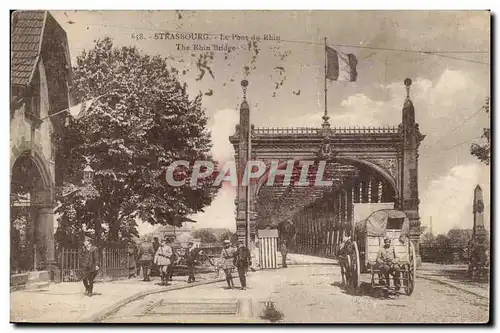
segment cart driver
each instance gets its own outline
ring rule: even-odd
[[[396,257],[394,248],[391,246],[391,242],[390,238],[386,237],[384,239],[384,245],[380,249],[378,253],[376,261],[381,275],[384,276],[385,284],[388,288],[390,285],[390,280],[389,276],[390,274],[394,275],[394,282],[396,292],[400,289],[400,268]]]

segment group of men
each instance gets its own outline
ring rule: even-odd
[[[161,278],[161,285],[167,285],[172,279],[175,264],[179,263],[180,258],[171,246],[172,239],[165,237],[161,243],[157,242],[151,242],[147,236],[144,241],[138,245],[138,258],[143,271],[143,281],[149,282],[153,268],[158,271]],[[244,246],[244,241],[239,241],[237,246],[233,246],[230,240],[226,239],[224,245],[220,258],[220,267],[223,269],[229,289],[233,289],[234,285],[232,273],[236,268],[242,289],[246,289],[247,285],[246,276],[249,268],[251,268],[252,263],[250,250]],[[94,280],[99,269],[99,255],[96,247],[91,244],[90,240],[85,241],[85,247],[83,263],[84,270],[83,283],[86,290],[85,295],[92,296]],[[195,248],[193,242],[189,240],[187,249],[184,255],[185,262],[188,268],[189,275],[187,282],[190,283],[196,282],[195,273],[195,266],[199,258],[202,253]],[[286,255],[287,253],[286,242],[282,242],[280,249],[282,253],[283,263],[283,267],[286,267]]]
[[[161,280],[160,285],[168,285],[168,281],[172,281],[172,277],[174,272],[174,265],[179,263],[180,257],[173,249],[171,245],[172,239],[165,237],[161,243],[161,244],[156,240],[152,244],[147,236],[146,238],[139,246],[139,251],[138,255],[143,272],[143,281],[149,282],[152,271],[152,268],[159,273]],[[189,271],[188,283],[192,283],[195,282],[195,265],[198,260],[199,253],[195,247],[193,241],[188,241],[188,248],[185,253],[184,258]]]
[[[245,247],[243,241],[239,241],[237,247],[232,246],[231,241],[227,239],[224,242],[224,247],[221,254],[221,266],[224,271],[228,288],[229,290],[234,288],[232,273],[236,267],[238,274],[242,290],[246,289],[247,285],[246,280],[246,275],[248,270],[252,264],[251,259],[251,255],[249,249]]]

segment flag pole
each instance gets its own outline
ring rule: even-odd
[[[324,128],[328,128],[330,125],[328,121],[329,119],[327,108],[327,60],[328,62],[327,55],[327,39],[328,38],[324,37],[324,52],[325,56],[324,73],[324,103],[325,103],[324,107],[325,107],[323,119],[324,120],[322,126]]]
[[[64,112],[69,112],[70,109],[75,106],[84,103],[82,102],[79,103],[75,105],[62,110],[55,113],[47,116],[39,120],[43,121],[50,118],[55,116]],[[95,101],[103,97],[111,94],[112,92],[95,97],[94,100]]]
[[[326,118],[327,114],[327,37],[325,37],[324,40],[324,47],[325,45],[324,51],[325,55],[324,74],[324,89],[325,97],[324,95],[325,101],[325,108],[324,115]]]

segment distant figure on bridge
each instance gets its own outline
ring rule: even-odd
[[[84,269],[82,281],[84,285],[86,290],[84,294],[92,298],[93,290],[94,280],[97,275],[99,268],[99,256],[98,249],[91,243],[90,239],[86,239],[84,245],[83,257],[82,264]]]
[[[246,274],[248,269],[251,265],[251,257],[250,250],[244,246],[243,241],[240,240],[238,244],[238,248],[235,255],[235,265],[237,268],[240,281],[242,290],[246,289]]]
[[[288,251],[286,244],[287,243],[286,240],[283,240],[281,244],[280,250],[282,257],[282,264],[283,268],[287,268],[286,259],[286,258]]]
[[[155,255],[153,246],[151,242],[151,238],[148,236],[146,236],[144,241],[140,244],[139,249],[139,257],[143,271],[143,281],[149,282],[150,280],[151,269],[151,265]]]
[[[379,267],[380,272],[385,280],[385,284],[388,288],[390,285],[390,274],[394,274],[394,282],[396,292],[400,289],[400,268],[398,264],[394,248],[391,246],[391,242],[390,238],[386,237],[384,239],[384,245],[380,249],[378,253],[376,261]]]
[[[224,247],[221,254],[221,261],[222,269],[223,269],[226,276],[226,280],[228,285],[228,289],[232,289],[234,286],[232,275],[232,272],[234,268],[234,259],[236,251],[236,249],[235,248],[231,246],[231,243],[229,239],[225,239],[227,240],[224,240]]]

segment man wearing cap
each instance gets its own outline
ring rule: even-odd
[[[139,256],[141,263],[141,264],[143,271],[143,281],[149,282],[150,280],[151,269],[151,265],[155,255],[153,246],[151,242],[151,238],[148,236],[146,236],[144,241],[140,244],[139,249]]]
[[[378,265],[380,273],[385,278],[385,284],[388,288],[390,285],[390,279],[389,275],[392,274],[394,275],[394,282],[396,292],[400,289],[400,267],[399,267],[394,248],[391,246],[391,242],[390,238],[386,237],[384,239],[384,245],[380,249],[377,256],[376,262]]]
[[[232,272],[234,268],[234,259],[236,251],[237,250],[233,247],[232,247],[229,239],[225,239],[227,240],[224,240],[224,247],[221,254],[221,265],[223,269],[226,276],[226,280],[228,285],[228,289],[232,289],[234,286],[232,275]]]
[[[241,239],[238,243],[238,248],[235,255],[235,265],[237,268],[240,281],[242,290],[246,289],[246,274],[248,269],[251,264],[251,256],[250,252],[247,247],[245,247]]]
[[[84,247],[83,256],[81,263],[83,268],[84,268],[82,281],[84,285],[86,290],[84,295],[91,297],[93,294],[93,290],[94,280],[97,275],[99,268],[99,255],[97,247],[94,246],[89,238],[87,238],[84,243]]]
[[[172,249],[170,246],[168,238],[165,237],[161,245],[158,249],[155,255],[155,263],[158,265],[161,278],[161,285],[168,285],[168,279],[167,275],[168,269],[171,263]]]
[[[198,252],[196,248],[195,249],[194,244],[192,241],[188,241],[188,248],[185,255],[186,264],[187,264],[189,275],[187,283],[191,283],[195,282],[195,264],[197,263],[198,259]]]

